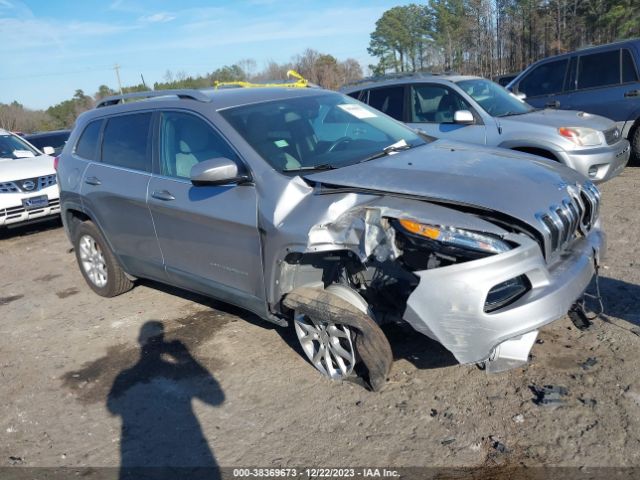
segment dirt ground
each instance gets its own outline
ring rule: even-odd
[[[387,330],[396,359],[385,390],[375,394],[352,382],[335,383],[321,377],[300,354],[292,332],[266,323],[238,309],[146,281],[126,294],[109,300],[98,297],[85,285],[60,224],[55,223],[5,232],[0,237],[0,466],[117,466],[138,460],[146,464],[171,456],[177,463],[241,467],[434,466],[554,465],[573,466],[640,466],[640,261],[640,168],[628,167],[624,174],[603,186],[603,215],[610,245],[600,282],[607,315],[582,332],[566,317],[543,329],[533,350],[533,362],[525,368],[491,376],[473,366],[458,366],[443,348],[419,334],[395,327]],[[558,404],[536,405],[532,388],[547,385],[566,388]],[[147,343],[142,351],[139,338],[156,334],[165,329],[164,342]]]

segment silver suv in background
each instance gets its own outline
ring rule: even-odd
[[[342,89],[345,93],[366,103],[395,118],[438,138],[453,139],[477,144],[494,146],[522,151],[558,161],[579,171],[596,183],[608,180],[619,174],[627,164],[630,154],[629,142],[623,138],[615,123],[607,118],[578,111],[537,110],[495,83],[481,77],[415,74],[381,81],[371,80]]]
[[[138,93],[103,100],[95,109],[81,115],[60,157],[58,173],[65,230],[73,243],[79,267],[89,286],[98,294],[109,298],[131,289],[136,278],[148,278],[207,295],[240,306],[280,326],[293,325],[303,350],[314,367],[332,380],[350,376],[361,359],[372,388],[377,389],[384,383],[392,361],[391,348],[380,326],[388,322],[408,322],[415,330],[442,343],[462,363],[484,363],[490,372],[525,364],[539,328],[563,316],[588,285],[606,245],[599,218],[599,190],[576,170],[525,154],[443,140],[429,142],[408,127],[345,95],[317,89],[268,89],[186,90]],[[145,101],[120,102],[146,96]]]

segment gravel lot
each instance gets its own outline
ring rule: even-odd
[[[497,468],[515,465],[640,466],[640,371],[637,359],[640,343],[640,168],[628,167],[624,174],[603,186],[603,212],[610,248],[600,276],[606,314],[585,331],[578,331],[567,317],[543,329],[534,348],[534,361],[528,367],[492,376],[472,366],[458,366],[441,346],[416,333],[396,328],[388,331],[396,359],[387,385],[381,393],[371,393],[355,383],[334,383],[321,377],[298,352],[294,334],[266,323],[238,309],[147,281],[114,300],[99,298],[85,285],[66,237],[57,222],[0,233],[0,466],[118,466],[135,458],[150,465],[158,458],[174,457],[176,464],[267,467],[402,466],[443,466]],[[535,405],[532,387],[547,385],[566,388],[557,405]],[[165,329],[164,343],[148,343],[141,356],[140,334],[156,333]]]

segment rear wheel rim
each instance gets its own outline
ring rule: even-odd
[[[351,329],[345,325],[327,322],[317,322],[306,315],[296,313],[294,317],[295,330],[303,350],[315,368],[324,375],[332,379],[337,380],[348,377],[352,372],[356,362],[356,357],[353,345],[353,335]]]
[[[101,288],[105,287],[108,281],[106,261],[99,245],[94,238],[89,235],[84,235],[80,238],[79,245],[79,254],[82,267],[87,277],[96,287]]]

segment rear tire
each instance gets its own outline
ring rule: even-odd
[[[640,124],[634,127],[631,135],[630,135],[629,139],[631,146],[631,153],[630,162],[636,165],[640,165]]]
[[[105,297],[113,297],[129,291],[133,287],[133,283],[126,275],[108,246],[103,236],[95,224],[90,221],[86,221],[77,226],[75,231],[74,246],[77,261],[81,272],[90,288],[99,295]]]

